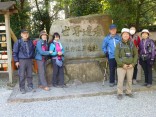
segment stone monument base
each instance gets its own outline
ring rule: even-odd
[[[92,59],[76,60],[69,60],[64,62],[64,67],[65,79],[65,83],[70,83],[76,81],[80,83],[80,82],[82,83],[89,82],[102,81],[104,77],[104,71],[106,63],[106,61],[108,60],[99,58],[97,59]],[[51,82],[53,71],[52,64],[49,60],[47,63],[47,70],[46,72],[47,76],[47,80],[50,85],[51,83]]]

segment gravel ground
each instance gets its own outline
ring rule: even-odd
[[[99,96],[93,97],[87,97],[71,99],[56,100],[40,102],[24,103],[7,103],[7,100],[10,94],[11,94],[11,90],[8,90],[4,88],[0,88],[0,117],[156,117],[156,109],[155,111],[156,103],[156,91],[144,92],[135,93],[135,97],[134,99],[126,97],[123,98],[123,100],[117,100],[116,95]]]

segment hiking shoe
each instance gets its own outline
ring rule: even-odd
[[[34,89],[32,87],[28,87],[28,92],[30,92]]]
[[[143,86],[147,86],[149,84],[145,83],[144,82]]]
[[[26,90],[24,89],[20,89],[21,94],[25,94],[26,92]]]
[[[124,97],[123,96],[122,94],[118,94],[117,96],[118,100],[120,100]]]
[[[114,83],[110,83],[109,85],[110,87],[114,87],[115,84]]]
[[[68,87],[64,84],[65,85],[59,85],[56,87],[61,88],[66,88]]]
[[[127,96],[131,98],[135,97],[134,96],[132,93],[130,94],[124,94]]]
[[[135,85],[137,84],[137,81],[134,79],[133,78],[132,84]]]
[[[152,86],[153,85],[149,84],[148,83],[147,88],[151,88]]]

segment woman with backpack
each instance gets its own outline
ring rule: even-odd
[[[133,97],[132,90],[132,81],[134,66],[136,65],[138,57],[138,53],[136,48],[133,42],[129,40],[130,36],[130,32],[128,28],[123,28],[121,32],[122,41],[120,42],[119,43],[116,47],[115,53],[115,57],[117,64],[117,73],[118,77],[117,90],[117,97],[120,101],[123,97],[123,85],[125,77],[125,74],[127,79],[126,88],[126,96]]]
[[[60,41],[60,37],[59,33],[55,32],[53,35],[49,50],[54,52],[51,54],[52,58],[53,69],[52,84],[54,87],[58,87],[63,88],[67,86],[64,84],[64,69],[63,64],[64,56],[63,58],[64,54],[64,49]]]
[[[39,85],[38,83],[39,87],[40,88],[46,91],[49,91],[49,88],[47,84],[46,77],[46,73],[45,75],[46,69],[46,64],[47,56],[53,53],[51,52],[53,51],[48,51],[47,36],[49,35],[45,32],[47,31],[44,31],[44,30],[40,32],[39,38],[41,38],[37,41],[36,50],[36,54],[35,58],[37,61],[38,69]]]
[[[149,89],[152,85],[152,65],[154,64],[155,54],[155,45],[153,40],[149,38],[150,33],[149,32],[147,29],[143,29],[141,33],[141,37],[142,39],[139,45],[139,56],[140,54],[139,62],[143,69],[145,77],[145,81],[144,86],[147,86]]]

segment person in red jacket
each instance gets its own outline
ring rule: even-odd
[[[130,30],[130,40],[133,42],[137,49],[138,49],[140,42],[140,38],[136,33],[136,28],[135,27],[131,27]],[[139,64],[136,64],[134,68],[133,77],[133,82],[132,82],[134,85],[137,84],[136,77],[137,79],[137,70],[138,72],[137,65]]]

